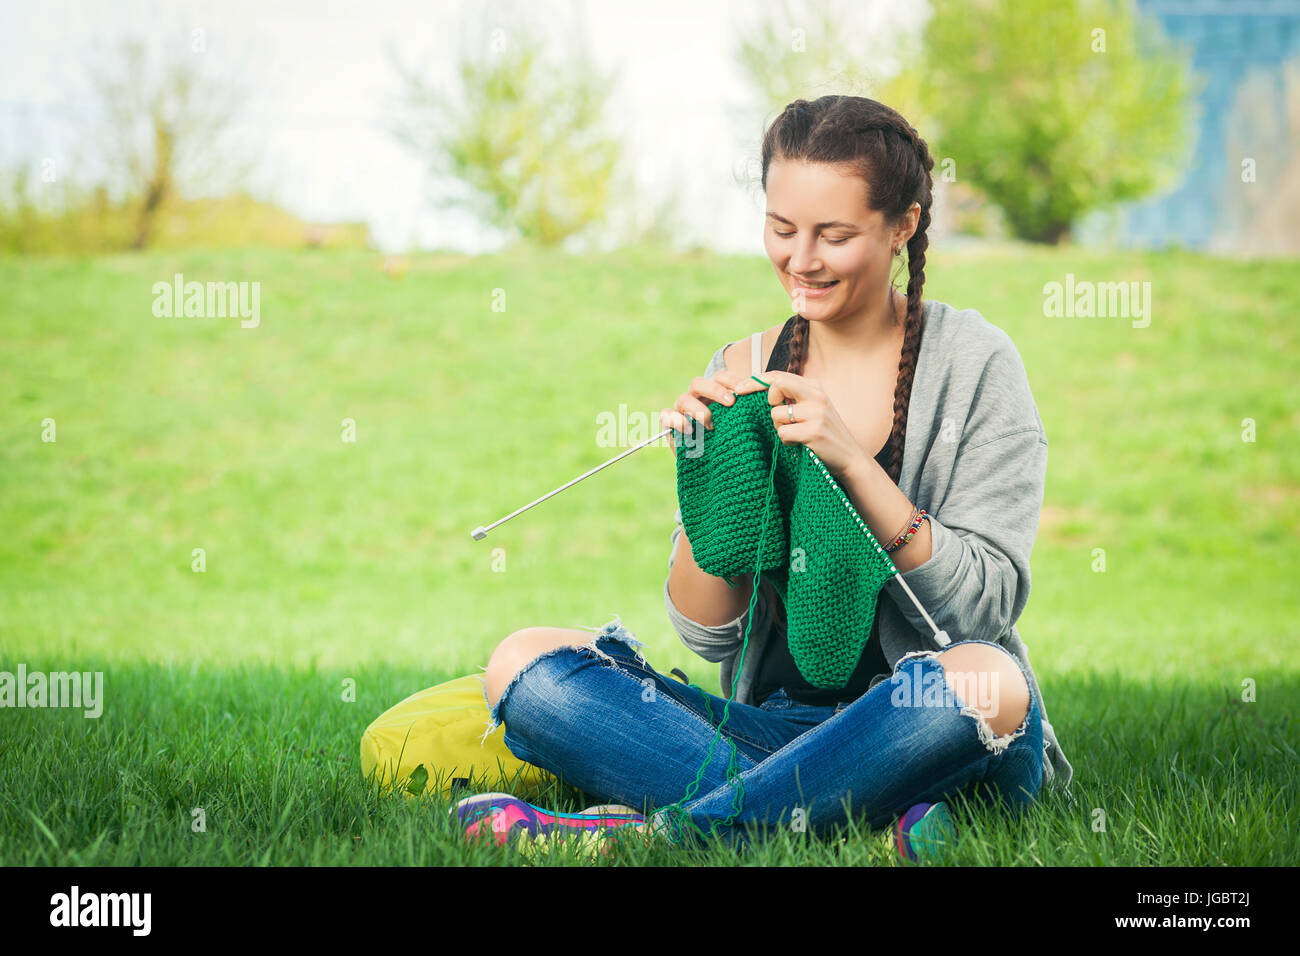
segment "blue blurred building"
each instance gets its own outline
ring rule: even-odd
[[[1244,153],[1256,159],[1261,182],[1257,182],[1262,200],[1282,177],[1295,178],[1299,161],[1290,124],[1284,66],[1290,60],[1293,69],[1300,69],[1300,0],[1137,0],[1138,12],[1159,22],[1170,39],[1188,47],[1201,84],[1199,126],[1185,176],[1172,191],[1086,218],[1074,233],[1080,242],[1107,241],[1120,245],[1151,247],[1179,245],[1191,248],[1232,248],[1231,234],[1242,203],[1240,158],[1227,154],[1235,130],[1241,130],[1243,81],[1250,75],[1253,83]],[[1293,231],[1286,243],[1276,241],[1279,250],[1296,248],[1300,222],[1281,227]],[[1300,97],[1299,72],[1292,79],[1291,97]]]

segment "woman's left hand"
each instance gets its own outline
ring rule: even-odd
[[[766,394],[772,409],[772,421],[783,444],[803,444],[812,450],[836,479],[840,482],[850,467],[861,464],[864,453],[839,415],[818,380],[787,372],[769,370],[759,376],[772,384]],[[793,422],[789,415],[793,407]]]

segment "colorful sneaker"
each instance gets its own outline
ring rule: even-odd
[[[637,823],[644,822],[644,815],[632,807],[618,804],[603,804],[586,808],[581,813],[585,815],[602,815],[611,821],[611,826],[624,822],[630,822]]]
[[[555,855],[562,862],[592,862],[608,857],[614,852],[617,842],[614,837],[625,830],[613,830],[601,827],[571,832],[554,832],[533,837],[523,834],[519,836],[514,844],[514,850],[523,857],[536,861],[540,856]]]
[[[909,861],[933,862],[941,857],[944,850],[956,840],[956,829],[946,804],[942,801],[935,803],[918,803],[909,808],[899,820],[896,826],[897,849],[902,858]]]
[[[515,836],[534,839],[553,835],[580,834],[584,832],[629,826],[644,823],[644,816],[624,806],[612,805],[590,808],[596,812],[568,813],[552,812],[528,803],[508,793],[490,792],[465,798],[457,802],[450,811],[458,820],[468,838],[477,838],[484,832],[492,832],[498,844],[505,845]]]

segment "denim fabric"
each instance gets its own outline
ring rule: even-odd
[[[696,826],[740,846],[772,827],[791,827],[823,836],[851,818],[882,828],[917,802],[935,802],[962,790],[981,802],[1002,803],[1017,813],[1031,805],[1043,781],[1041,709],[1031,681],[1029,715],[1013,733],[996,737],[976,709],[967,707],[948,681],[934,651],[912,652],[898,661],[891,675],[854,701],[831,706],[806,706],[778,690],[755,706],[726,700],[660,674],[643,658],[641,642],[617,621],[606,625],[589,645],[557,647],[530,662],[513,677],[490,712],[489,725],[505,724],[504,743],[518,758],[547,770],[601,802],[624,803],[647,812],[677,802],[695,782],[726,708],[726,725],[685,811]],[[740,812],[730,825],[722,823],[734,812],[735,786],[725,780],[731,752],[727,739],[734,743],[743,792]]]

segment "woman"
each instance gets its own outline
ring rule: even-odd
[[[854,816],[880,827],[895,818],[901,853],[936,845],[951,826],[942,800],[959,791],[1023,810],[1046,782],[1063,789],[1073,775],[1049,722],[1023,643],[1014,626],[1029,597],[1029,559],[1041,511],[1047,442],[1018,353],[1007,335],[974,312],[922,299],[934,164],[925,143],[897,112],[873,100],[845,95],[791,103],[766,132],[762,148],[766,251],[797,312],[783,324],[722,348],[661,420],[685,434],[688,416],[711,429],[710,402],[728,404],[767,381],[773,423],[783,444],[806,444],[830,471],[900,572],[881,590],[871,637],[847,686],[828,691],[806,683],[790,656],[779,599],[766,582],[755,596],[751,574],[734,587],[696,567],[678,513],[664,594],[669,617],[684,643],[707,660],[722,662],[722,698],[657,673],[637,649],[641,644],[616,618],[593,640],[582,630],[536,627],[512,633],[495,649],[483,679],[491,726],[504,721],[507,747],[520,758],[549,770],[586,792],[618,803],[560,816],[499,793],[462,800],[455,810],[468,832],[522,828],[531,833],[624,826],[676,842],[707,830],[742,843],[760,826],[787,826],[822,833]],[[943,690],[937,705],[912,705],[908,690],[937,686]],[[889,269],[907,248],[906,293],[894,288]],[[898,583],[900,575],[935,622],[932,627]],[[729,759],[743,784],[743,801],[728,780]],[[726,746],[712,747],[720,721]]]

